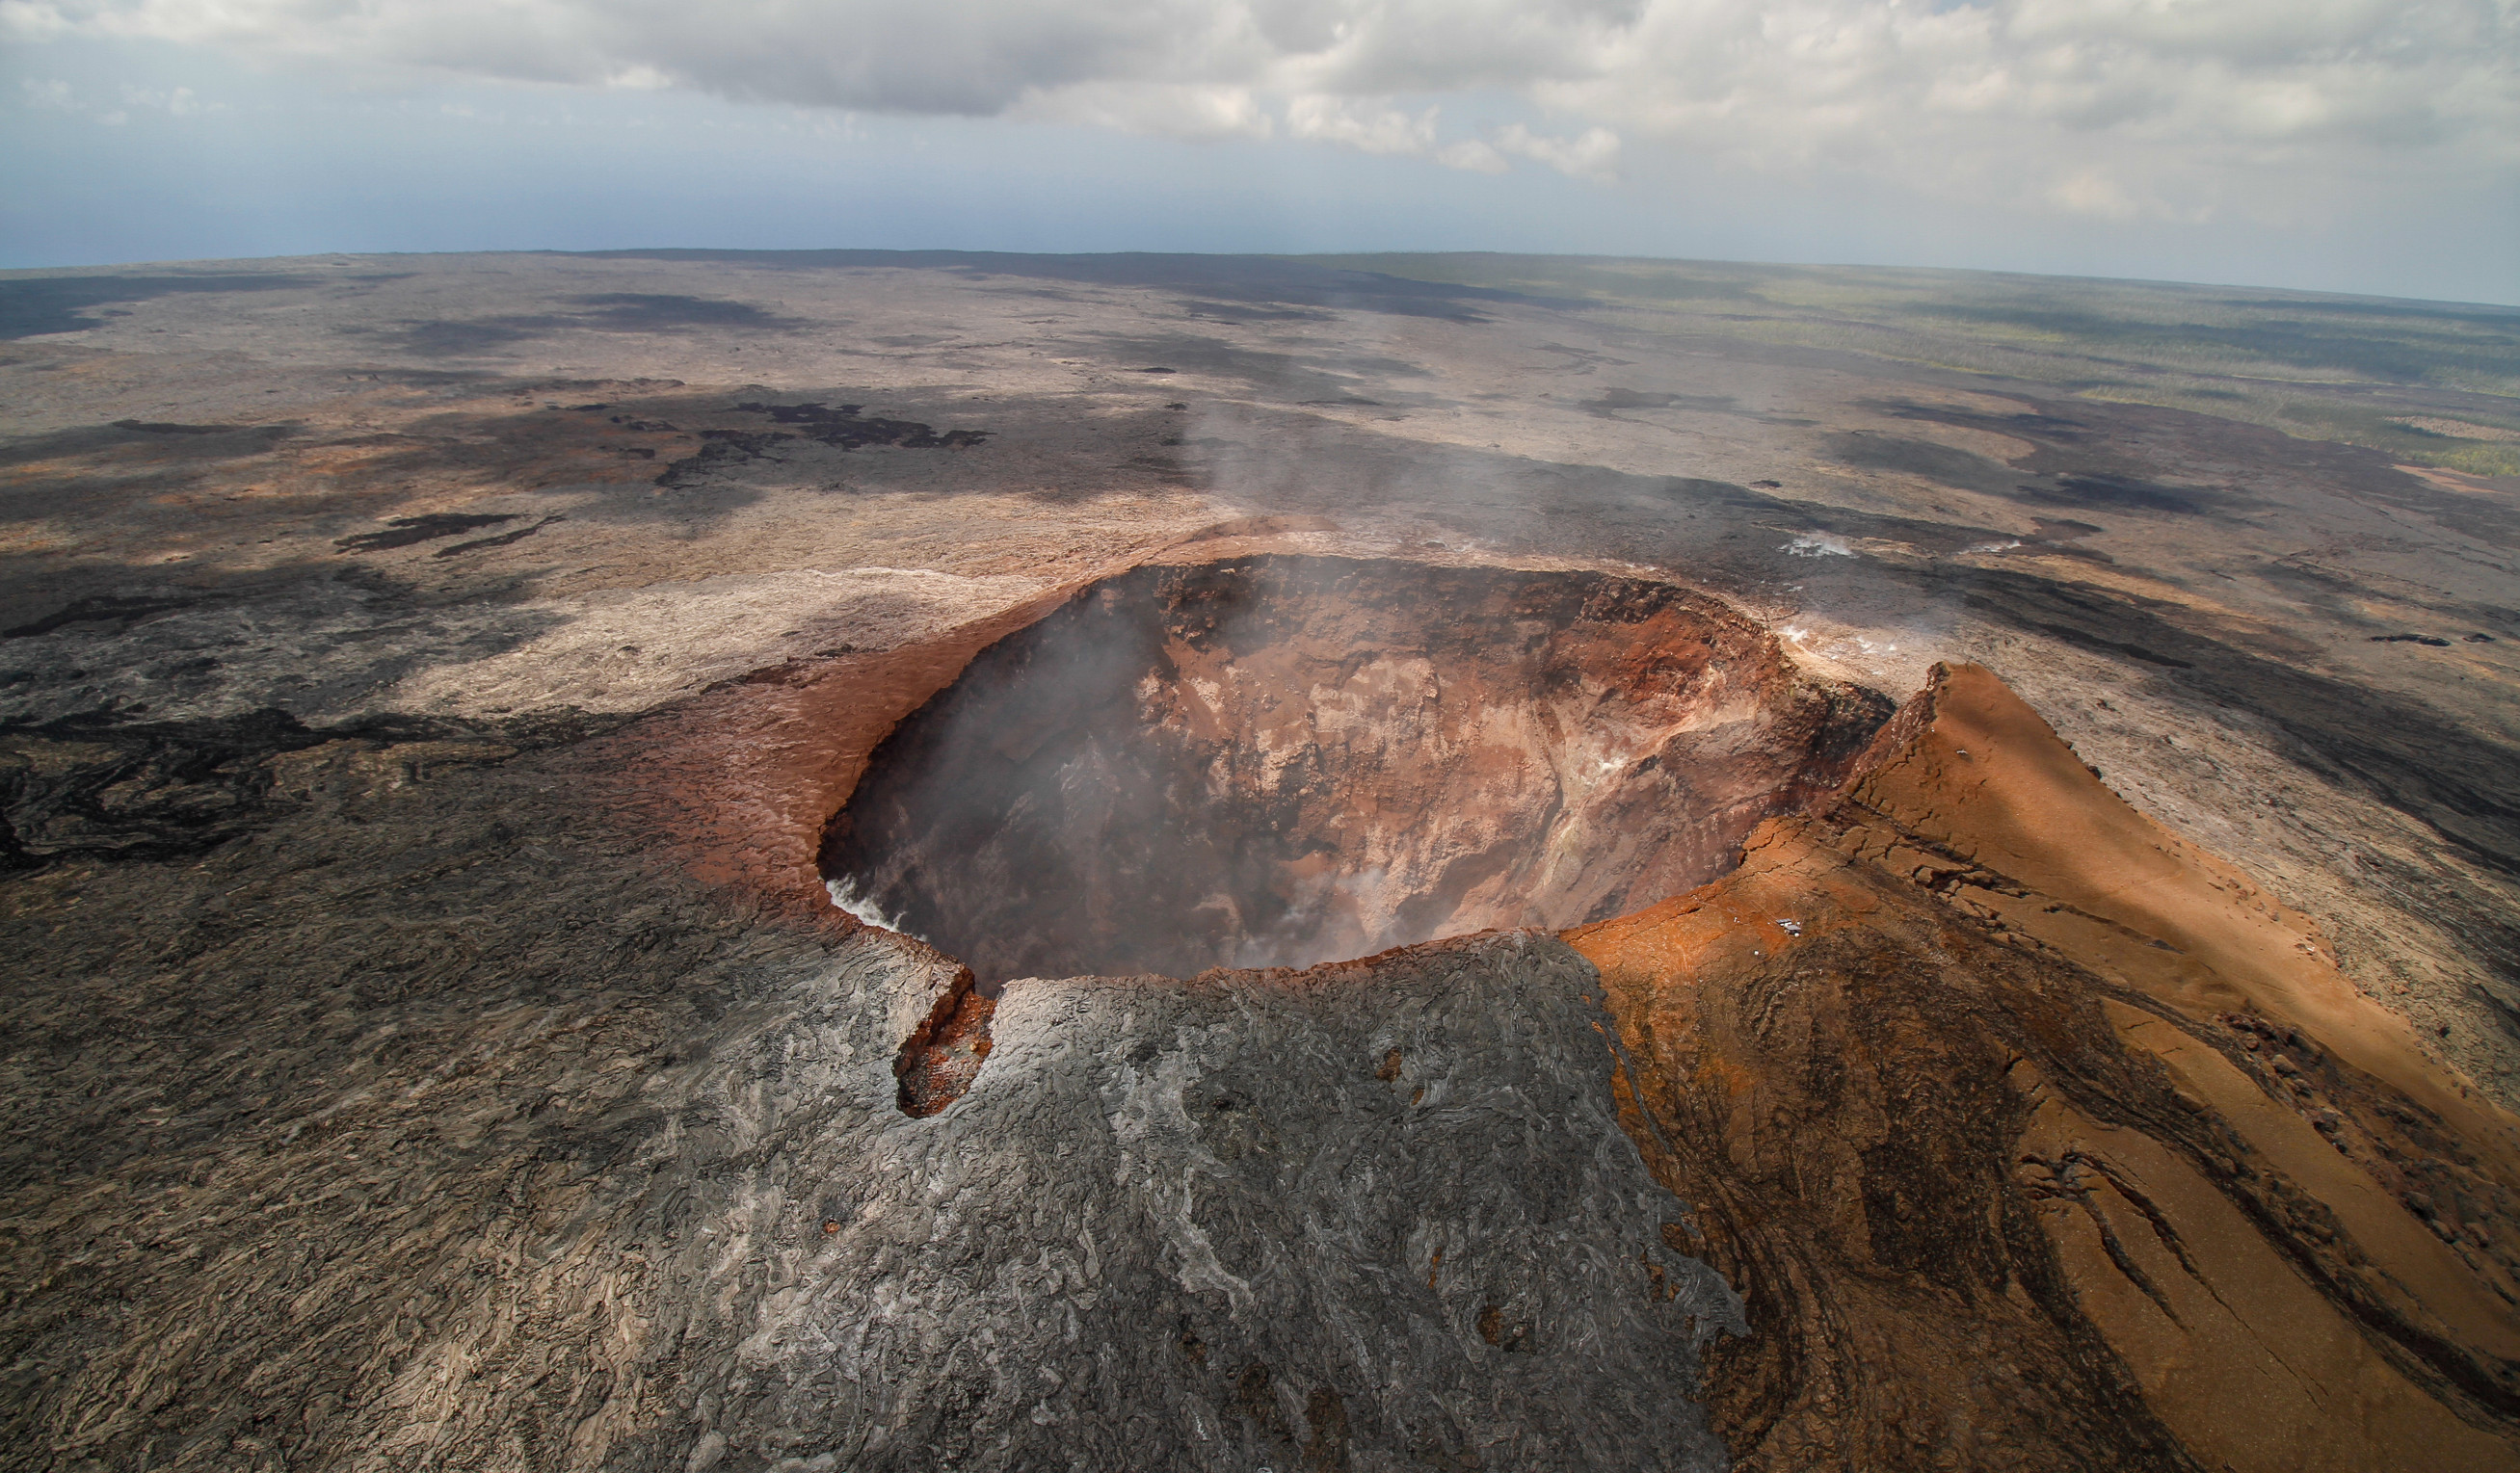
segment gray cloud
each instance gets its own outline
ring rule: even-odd
[[[652,0],[0,0],[0,31],[24,42],[64,34],[153,38],[300,58],[386,76],[399,69],[613,88],[681,87],[742,100],[878,112],[1043,117],[1186,136],[1273,136],[1496,171],[1517,156],[1590,179],[1649,178],[1658,153],[1768,171],[1853,169],[1919,192],[2105,217],[2198,221],[2228,210],[2280,213],[2302,178],[2374,167],[2507,172],[2520,164],[2520,9],[2510,0],[2018,0],[1912,5],[1902,0],[727,0],[705,7]],[[1442,126],[1441,100],[1473,94],[1520,97],[1532,119],[1480,131]]]

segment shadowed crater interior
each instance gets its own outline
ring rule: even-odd
[[[1192,974],[1213,966],[1305,965],[1482,928],[1602,918],[1699,884],[1729,869],[1748,828],[1832,785],[1892,707],[1884,696],[1800,672],[1758,622],[1715,599],[1668,584],[1604,575],[1326,558],[1257,558],[1198,565],[1146,567],[1089,587],[1040,621],[993,646],[885,741],[824,838],[823,871],[843,906],[961,957],[986,984],[1021,976]]]

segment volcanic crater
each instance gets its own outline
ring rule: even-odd
[[[1884,695],[1800,671],[1761,624],[1715,598],[1668,583],[1606,574],[1272,555],[1140,568],[1088,585],[1038,621],[997,642],[885,739],[825,835],[820,863],[836,900],[863,917],[920,937],[970,965],[986,995],[1011,978],[1197,973],[1212,967],[1306,966],[1491,927],[1564,927],[1616,915],[1719,876],[1757,823],[1832,787],[1893,707]]]

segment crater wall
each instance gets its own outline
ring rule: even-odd
[[[1688,889],[1725,870],[1750,827],[1829,788],[1891,707],[1886,697],[1798,672],[1764,627],[1719,600],[1672,584],[1614,575],[1260,555],[1209,563],[1146,567],[1088,586],[1048,616],[991,647],[888,738],[827,833],[821,864],[833,888],[869,914],[968,961],[982,977],[1195,973],[1213,966],[1307,965],[1481,928],[1572,925]]]

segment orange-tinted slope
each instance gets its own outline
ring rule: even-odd
[[[1567,934],[1602,970],[1620,1035],[1623,1118],[1656,1173],[1695,1210],[1666,1234],[1720,1268],[1747,1299],[1753,1333],[1710,1352],[1706,1390],[1717,1426],[1744,1467],[2511,1468],[2520,1465],[2520,1141],[2513,1121],[2427,1060],[2405,1024],[2354,992],[2304,918],[2126,806],[1992,673],[1946,668],[1877,738],[1857,776],[1822,812],[1765,824],[1733,875],[1645,911]]]

